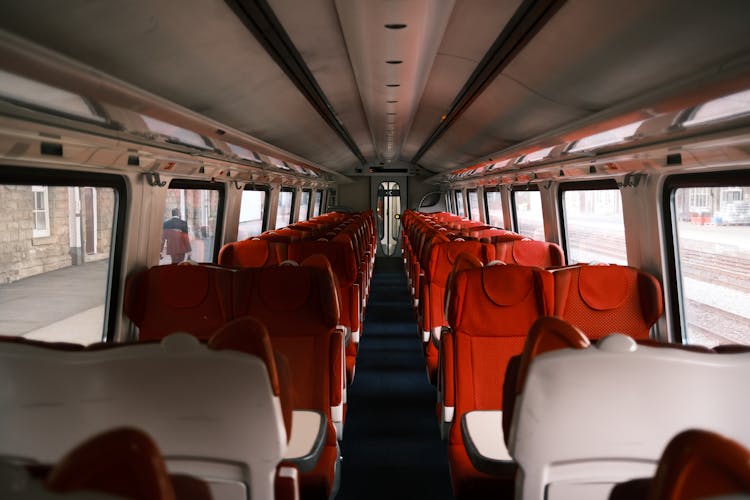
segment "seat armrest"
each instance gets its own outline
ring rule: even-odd
[[[505,476],[514,471],[516,466],[508,452],[503,438],[502,421],[502,411],[472,411],[464,414],[461,419],[461,430],[466,450],[471,462],[476,469],[487,474]]]
[[[306,472],[315,468],[324,447],[326,432],[326,417],[322,412],[311,410],[294,410],[291,436],[283,460],[296,466],[300,472]]]

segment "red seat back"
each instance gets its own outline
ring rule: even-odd
[[[555,306],[554,315],[562,318],[584,331],[589,338],[596,339],[614,332],[623,333],[638,339],[648,338],[650,329],[662,313],[663,306],[661,288],[658,281],[649,274],[627,266],[609,265],[577,265],[553,270],[555,285]]]

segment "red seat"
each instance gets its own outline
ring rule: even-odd
[[[565,265],[564,255],[561,248],[557,244],[549,242],[526,239],[518,239],[509,241],[495,241],[495,259],[505,262],[528,266],[535,266],[547,268],[561,266]]]
[[[650,329],[662,313],[663,306],[661,288],[658,281],[651,275],[631,267],[614,265],[578,265],[553,270],[555,285],[555,304],[554,315],[562,318],[584,331],[590,339],[597,339],[614,332],[623,333],[637,339],[648,339]]]
[[[529,328],[539,316],[550,314],[552,307],[553,276],[544,269],[511,265],[497,265],[458,272],[452,280],[450,303],[448,307],[448,320],[452,332],[441,337],[441,350],[444,350],[443,361],[446,366],[445,373],[452,373],[455,393],[451,395],[447,389],[444,394],[446,408],[454,407],[453,423],[449,433],[449,462],[454,493],[459,498],[471,498],[475,496],[500,495],[499,491],[506,492],[512,488],[514,467],[508,466],[508,475],[498,477],[480,472],[472,464],[464,447],[461,425],[457,425],[464,413],[474,410],[501,410],[503,379],[506,365],[511,357],[521,352]]]
[[[448,278],[458,255],[464,253],[477,258],[482,262],[488,262],[493,259],[494,250],[491,245],[473,241],[467,241],[453,240],[453,241],[434,243],[430,250],[429,260],[425,270],[424,282],[421,286],[424,292],[423,297],[424,302],[420,306],[423,317],[423,329],[428,328],[433,341],[426,341],[425,352],[428,372],[431,382],[437,383],[438,347],[441,329],[448,325],[445,315],[445,292]]]
[[[60,493],[69,493],[77,491],[95,491],[130,498],[149,500],[171,500],[176,498],[170,477],[160,451],[154,441],[146,434],[138,430],[130,428],[119,428],[92,437],[65,455],[53,468],[45,480],[45,485],[49,490]],[[206,490],[206,484],[199,482]],[[209,494],[203,498],[210,498]]]
[[[277,264],[288,258],[282,250],[281,246],[268,240],[258,239],[248,239],[240,241],[229,243],[223,246],[219,253],[218,261],[219,265],[234,267],[260,267]]]
[[[338,451],[336,438],[343,430],[345,388],[344,345],[343,332],[335,327],[339,324],[338,302],[332,270],[309,266],[283,265],[263,268],[249,268],[238,271],[235,290],[235,310],[239,316],[250,315],[262,322],[268,330],[273,347],[287,357],[291,366],[294,408],[319,410],[328,417],[329,427],[325,448],[314,470],[301,474],[300,485],[302,498],[327,498],[333,490],[338,465]]]
[[[139,340],[147,340],[160,339],[174,332],[185,332],[206,340],[220,327],[234,317],[231,296],[234,270],[208,265],[174,265],[156,266],[130,276],[127,280],[124,303],[124,312],[139,329]]]

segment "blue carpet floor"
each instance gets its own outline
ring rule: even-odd
[[[337,500],[392,499],[452,499],[445,443],[440,440],[435,412],[436,390],[427,380],[423,356],[401,262],[399,258],[377,258],[357,363],[355,380],[348,393],[348,410],[342,447],[342,480]]]

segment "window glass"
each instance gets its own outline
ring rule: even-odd
[[[160,249],[160,264],[178,263],[187,260],[198,262],[213,262],[221,194],[218,189],[200,188],[182,188],[179,183],[172,182],[168,191],[163,217],[164,221]]]
[[[555,146],[551,146],[540,150],[535,151],[524,156],[516,163],[520,165],[529,163],[541,160],[547,157],[554,147]]]
[[[750,249],[750,187],[736,187],[725,186],[677,188],[673,191],[672,206],[678,261],[679,279],[681,283],[684,333],[686,343],[710,346],[735,343],[750,344],[750,290],[747,286],[747,272],[744,268]]]
[[[563,215],[565,223],[567,258],[569,264],[595,262],[603,262],[627,265],[627,258],[621,196],[617,188],[611,189],[579,190],[563,190],[562,195]]]
[[[299,208],[298,221],[305,221],[308,219],[309,207],[311,193],[308,189],[301,192],[300,206]]]
[[[471,190],[467,192],[468,196],[469,210],[469,216],[472,220],[479,221],[481,220],[479,206],[478,194],[476,190]]]
[[[263,232],[265,225],[265,213],[267,194],[266,190],[255,190],[247,189],[243,191],[240,209],[240,215],[237,241],[259,235]]]
[[[698,107],[692,114],[682,125],[688,127],[715,121],[725,120],[745,114],[750,113],[750,90],[740,92],[723,97],[708,102]]]
[[[322,191],[317,190],[319,191],[315,191],[314,203],[313,208],[313,217],[317,217],[321,214],[322,204]]]
[[[594,149],[623,142],[634,135],[644,120],[632,123],[583,138],[575,142],[568,150],[568,152],[576,152]]]
[[[456,215],[458,215],[463,217],[467,216],[464,210],[463,196],[462,191],[458,190],[455,193],[456,211]]]
[[[496,227],[503,228],[504,226],[502,203],[502,193],[499,191],[485,191],[486,205],[486,209],[488,217],[488,224]]]
[[[103,340],[105,330],[105,305],[108,295],[108,277],[113,248],[113,230],[117,209],[117,191],[110,187],[31,185],[7,185],[0,185],[0,198],[3,202],[3,208],[0,212],[0,224],[4,229],[0,243],[0,320],[3,335],[18,336],[34,340],[72,342],[86,345]]]
[[[104,118],[96,113],[84,98],[76,94],[0,70],[0,96],[9,99],[86,119],[104,122]]]
[[[284,189],[280,191],[277,212],[276,223],[275,228],[281,228],[289,225],[292,221],[291,219],[294,194],[292,190]]]
[[[239,157],[243,159],[248,160],[259,163],[261,163],[259,156],[254,152],[245,148],[231,143],[227,143],[231,151]]]
[[[541,195],[539,191],[517,191],[513,193],[514,197],[514,207],[516,216],[517,226],[516,231],[520,234],[535,240],[545,241],[541,199]]]
[[[206,142],[202,136],[197,133],[145,115],[141,115],[148,129],[153,132],[164,136],[173,141],[183,144],[197,147],[203,149],[210,149],[210,147]]]

